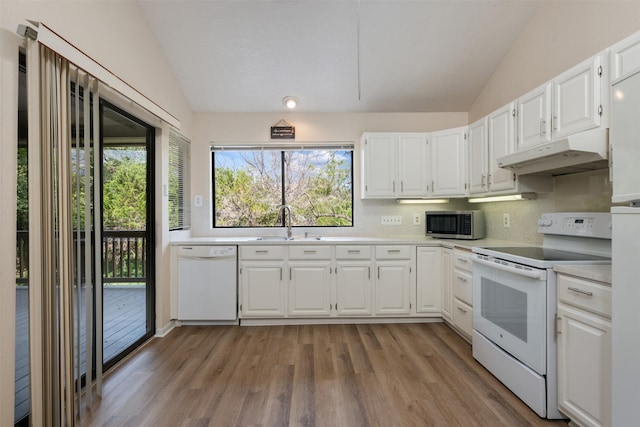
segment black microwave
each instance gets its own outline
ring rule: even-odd
[[[485,229],[484,212],[480,210],[467,210],[465,211],[429,211],[425,212],[426,218],[426,235],[432,237],[458,239],[467,239],[469,240],[485,238]]]

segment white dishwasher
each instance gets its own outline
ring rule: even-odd
[[[195,246],[179,246],[178,251],[178,321],[228,321],[237,319],[237,246]]]

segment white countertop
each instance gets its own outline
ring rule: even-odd
[[[428,237],[420,237],[408,236],[393,238],[352,236],[347,237],[343,236],[322,236],[319,241],[312,237],[308,238],[298,237],[294,236],[294,240],[267,239],[258,241],[256,237],[196,237],[179,239],[171,242],[171,245],[217,245],[221,244],[234,245],[350,245],[357,244],[390,245],[411,245],[440,246],[470,250],[474,247],[518,246],[522,244],[515,242],[493,239],[464,240],[448,239],[439,239]]]
[[[611,267],[610,263],[605,265],[558,265],[554,267],[554,271],[562,274],[566,274],[585,279],[611,284]]]

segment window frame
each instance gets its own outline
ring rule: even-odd
[[[226,226],[216,225],[215,168],[215,153],[227,151],[259,151],[257,150],[280,152],[281,157],[283,152],[288,151],[320,150],[351,151],[350,171],[351,191],[350,203],[351,205],[351,225],[292,225],[293,228],[351,228],[355,227],[354,184],[355,142],[330,142],[302,143],[298,143],[288,144],[258,144],[254,143],[226,144],[211,143],[211,150],[210,165],[211,173],[211,202],[210,222],[212,229],[253,229],[286,227],[284,216],[279,222],[271,226],[264,225],[256,226]],[[280,199],[286,202],[285,198],[286,180],[284,171],[285,167],[284,162],[282,164]]]

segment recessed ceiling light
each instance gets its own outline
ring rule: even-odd
[[[282,101],[284,106],[288,108],[289,109],[295,109],[300,101],[295,97],[291,96],[285,96]]]

